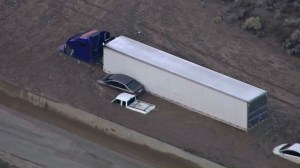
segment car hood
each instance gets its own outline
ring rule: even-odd
[[[273,149],[273,153],[278,155],[279,153],[280,155],[280,149],[287,144],[282,144],[278,146],[277,146]]]

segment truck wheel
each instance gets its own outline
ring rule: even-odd
[[[64,49],[64,53],[70,56],[73,56],[74,52],[74,49],[69,46],[66,46]]]

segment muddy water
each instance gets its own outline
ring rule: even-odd
[[[145,146],[139,145],[108,135],[101,131],[94,129],[83,124],[69,119],[62,116],[53,112],[45,111],[44,109],[38,108],[20,99],[12,98],[0,92],[0,104],[9,107],[45,122],[56,126],[74,134],[76,134],[100,145],[120,153],[136,159],[151,165],[158,168],[172,167],[173,168],[190,168],[197,167],[196,165],[188,161],[179,158],[175,156],[158,152],[151,149]]]

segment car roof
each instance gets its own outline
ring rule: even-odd
[[[120,83],[127,84],[131,81],[134,80],[134,79],[126,75],[122,74],[112,74],[106,79],[108,79],[120,82]]]
[[[297,152],[300,153],[300,144],[296,143],[292,145],[285,150],[292,150]]]
[[[118,95],[115,99],[118,99],[123,101],[127,101],[136,96],[128,93],[122,93]]]

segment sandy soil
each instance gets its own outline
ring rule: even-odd
[[[268,167],[272,168],[297,167],[296,165],[275,156],[271,152],[273,147],[281,143],[299,141],[300,137],[300,87],[299,82],[300,62],[299,58],[287,56],[273,37],[259,39],[233,25],[229,25],[223,22],[216,24],[213,19],[218,16],[221,4],[214,0],[204,4],[198,0],[166,0],[162,1],[154,0],[143,1],[117,0],[106,1],[102,0],[95,1],[89,0],[68,0],[46,1],[32,0],[28,1],[18,0],[0,0],[0,47],[2,51],[0,55],[0,79],[8,81],[59,101],[70,104],[117,123],[173,145],[200,156],[229,167]],[[110,100],[118,93],[103,87],[97,87],[94,81],[102,74],[101,67],[92,67],[63,56],[56,51],[56,47],[64,42],[67,38],[76,33],[91,28],[110,31],[115,35],[125,35],[178,56],[269,91],[269,116],[267,121],[250,132],[246,133],[221,123],[182,108],[148,94],[142,96],[141,99],[156,104],[158,109],[146,116],[125,110],[121,107],[111,105]]]

